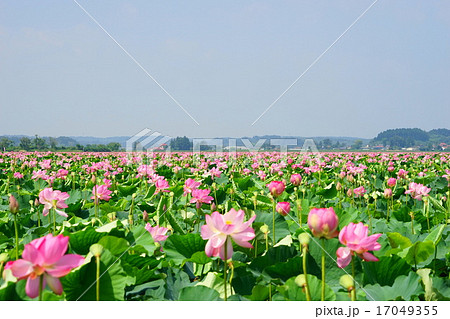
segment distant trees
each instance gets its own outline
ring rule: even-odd
[[[31,150],[32,146],[32,140],[30,138],[26,137],[22,137],[20,140],[19,145],[20,149],[27,150]]]
[[[171,139],[170,144],[171,150],[181,151],[185,151],[192,150],[193,146],[193,143],[185,136],[183,137],[177,137],[173,139]]]
[[[0,139],[0,151],[7,150],[14,146],[14,142],[11,140],[5,137],[4,137]]]
[[[34,138],[33,143],[34,149],[39,150],[43,150],[47,148],[48,148],[46,141],[42,138],[37,135],[35,135],[35,140]]]
[[[359,140],[355,140],[352,146],[353,149],[361,149],[363,144],[363,141],[358,139]]]

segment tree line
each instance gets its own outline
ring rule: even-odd
[[[21,150],[28,151],[74,151],[97,152],[113,152],[122,150],[120,143],[113,142],[105,145],[103,144],[93,144],[85,145],[77,144],[72,146],[68,146],[60,145],[57,139],[52,137],[45,139],[37,135],[33,138],[27,137],[21,137],[17,143],[10,139],[6,137],[0,138],[0,151],[17,151]]]

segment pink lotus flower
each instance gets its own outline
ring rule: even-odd
[[[22,255],[23,259],[8,262],[5,266],[5,269],[10,269],[12,273],[18,280],[27,279],[25,290],[27,295],[31,298],[36,298],[39,294],[40,276],[43,276],[43,289],[47,285],[55,294],[62,295],[63,289],[59,278],[65,276],[73,269],[83,264],[85,259],[81,255],[72,254],[64,255],[67,250],[69,238],[60,234],[54,237],[51,233],[43,237],[31,241],[27,246],[26,244]]]
[[[201,184],[202,183],[198,182],[191,178],[188,178],[185,182],[184,187],[184,191],[183,196],[188,196],[186,195],[192,193],[193,190],[198,188]]]
[[[292,174],[290,178],[290,182],[294,185],[296,186],[300,185],[300,184],[302,180],[302,176],[299,174]]]
[[[269,190],[272,195],[272,196],[277,197],[281,195],[284,192],[285,188],[285,184],[281,181],[273,181],[266,185],[269,189]]]
[[[357,224],[351,223],[343,228],[339,234],[339,241],[347,247],[339,247],[337,251],[337,261],[338,267],[343,268],[349,264],[353,255],[356,255],[366,261],[378,261],[378,259],[372,254],[367,251],[372,250],[378,250],[382,247],[377,241],[382,234],[374,234],[368,237],[368,227],[361,222]]]
[[[44,205],[43,215],[47,217],[49,210],[53,208],[58,214],[64,217],[69,217],[66,213],[58,209],[68,208],[68,205],[64,201],[70,197],[68,193],[57,190],[54,191],[52,188],[46,188],[39,193],[39,202]]]
[[[308,225],[312,232],[315,237],[328,239],[336,237],[339,233],[337,229],[338,225],[338,218],[332,207],[330,208],[313,208],[308,215]]]
[[[290,203],[288,202],[278,202],[276,206],[276,210],[280,215],[285,216],[290,212]]]
[[[106,178],[104,178],[103,181],[104,185],[108,188],[110,188],[112,185],[112,181]]]
[[[160,192],[169,192],[168,187],[169,189],[169,184],[167,180],[163,179],[158,179],[157,181],[156,179],[155,186],[156,187],[155,194],[156,194]]]
[[[390,187],[394,187],[396,185],[397,179],[395,178],[389,178],[387,181],[387,185]]]
[[[387,198],[391,198],[393,193],[392,194],[392,189],[390,188],[386,188],[384,191],[384,197]]]
[[[19,173],[20,172],[15,172],[13,176],[14,178],[18,179],[22,179],[23,178],[23,174]]]
[[[260,170],[257,174],[261,180],[265,180],[266,176],[266,173],[265,172]]]
[[[201,235],[203,239],[208,240],[205,249],[206,256],[218,256],[223,260],[227,260],[231,258],[233,254],[232,240],[238,245],[245,248],[253,248],[253,246],[248,242],[255,237],[254,229],[251,226],[257,215],[252,216],[247,222],[244,222],[244,211],[242,210],[237,211],[232,208],[230,211],[223,215],[218,212],[214,212],[210,215],[206,215],[206,225],[203,225],[201,229]],[[227,253],[225,257],[225,244],[227,248]]]
[[[167,233],[168,229],[164,227],[156,226],[153,227],[149,224],[151,223],[147,223],[145,227],[145,228],[151,235],[154,241],[155,242],[159,242],[159,243],[166,240],[168,237],[169,236],[165,235]]]
[[[110,193],[111,195],[112,191],[108,189],[109,188],[105,185],[95,185],[92,192],[93,196],[92,195],[91,199],[94,199],[95,202],[98,202],[98,198],[99,199],[107,201],[111,198]]]
[[[421,200],[423,196],[429,196],[428,194],[431,190],[431,188],[427,188],[426,186],[417,183],[411,182],[409,185],[409,189],[405,191],[405,194],[411,194],[411,195],[414,199]]]
[[[353,191],[356,197],[360,197],[364,195],[366,192],[365,188],[362,185],[361,187],[355,188]]]
[[[404,170],[405,169],[400,169],[397,174],[399,178],[403,178],[403,179],[407,177],[408,171]]]
[[[208,189],[195,189],[192,191],[192,195],[193,197],[190,201],[190,203],[196,203],[196,207],[197,209],[201,208],[203,202],[204,203],[210,204],[212,200],[214,200],[215,199],[211,196],[209,196],[210,190]]]

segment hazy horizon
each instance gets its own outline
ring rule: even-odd
[[[366,0],[306,1],[231,1],[218,3],[206,1],[173,2],[139,1],[60,1],[54,0],[9,2],[0,0],[0,135],[80,136],[105,137],[131,136],[146,127],[169,136],[208,137],[236,137],[270,135],[311,137],[347,137],[372,138],[382,131],[393,128],[420,128],[427,131],[437,128],[449,128],[450,109],[448,85],[450,78],[450,2],[444,0],[429,2],[415,0],[383,1]],[[305,70],[309,71],[256,122],[252,124]],[[163,91],[154,81],[158,82],[167,92]]]

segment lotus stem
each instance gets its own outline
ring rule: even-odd
[[[352,270],[353,284],[353,290],[351,292],[351,299],[352,301],[356,301],[356,288],[355,271],[355,264],[354,260],[355,258],[356,257],[352,256],[352,262],[351,260],[352,266]]]
[[[225,257],[224,262],[224,276],[223,280],[224,286],[224,301],[227,301],[227,252],[227,247],[228,235],[224,244],[224,253]]]
[[[308,246],[306,245],[304,245],[302,249],[302,257],[303,271],[305,278],[305,288],[307,301],[311,301],[311,297],[310,292],[307,275],[307,256]]]
[[[323,237],[321,241],[322,247],[322,255],[321,259],[322,269],[322,278],[321,295],[321,301],[324,301],[325,299],[325,240]]]
[[[14,219],[15,237],[15,256],[17,261],[19,258],[19,252],[18,254],[19,248],[19,241],[18,234],[17,217],[17,213],[14,214]]]

